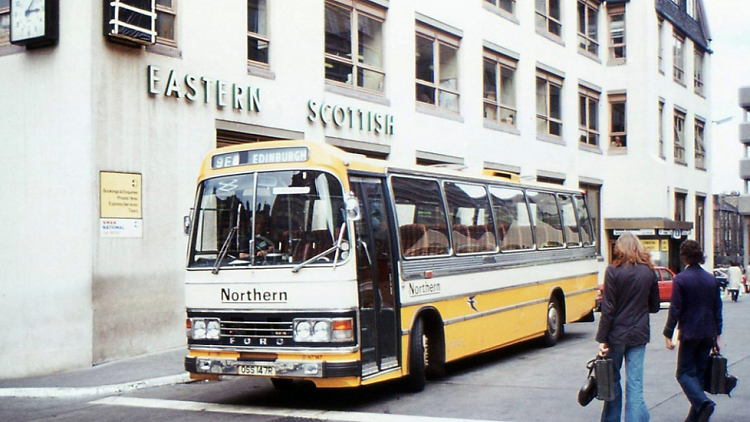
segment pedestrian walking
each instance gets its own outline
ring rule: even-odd
[[[626,373],[625,422],[648,422],[650,418],[648,409],[643,398],[643,370],[646,346],[650,339],[649,313],[656,313],[659,309],[659,298],[658,285],[649,254],[635,235],[627,232],[619,237],[615,245],[613,263],[606,268],[602,299],[601,316],[596,338],[599,343],[599,353],[613,361],[614,365],[615,400],[604,401],[601,422],[618,422],[622,421],[623,399],[620,374],[624,359]]]
[[[687,268],[674,278],[672,296],[667,321],[663,332],[667,349],[673,350],[675,346],[672,338],[677,327],[679,338],[676,378],[691,405],[685,422],[708,422],[717,405],[705,395],[704,389],[705,373],[712,348],[719,348],[723,322],[722,313],[722,304],[719,285],[715,277],[699,266],[706,261],[701,246],[694,240],[685,240],[680,248],[680,255]]]
[[[727,289],[730,294],[732,302],[737,302],[740,295],[740,291],[742,283],[742,271],[736,262],[732,262],[730,266],[727,270],[727,274],[728,282]]]

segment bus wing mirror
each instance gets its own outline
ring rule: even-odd
[[[359,221],[361,218],[360,205],[359,201],[351,191],[347,196],[346,201],[345,199],[346,212],[348,219],[352,221]]]
[[[191,227],[191,217],[188,215],[183,217],[183,230],[185,235],[189,235]]]

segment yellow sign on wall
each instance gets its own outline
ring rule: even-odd
[[[142,219],[142,175],[137,173],[100,172],[100,218],[117,218],[138,219]]]
[[[661,240],[661,251],[664,252],[669,252],[669,240]]]
[[[653,239],[642,239],[641,242],[645,248],[649,251],[658,251],[659,249],[659,240]]]

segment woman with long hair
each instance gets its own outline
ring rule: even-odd
[[[606,268],[601,309],[601,316],[596,338],[599,343],[599,354],[612,360],[614,364],[615,397],[613,401],[604,401],[601,422],[618,422],[622,421],[623,401],[620,372],[624,361],[626,371],[625,422],[649,422],[650,416],[643,397],[643,369],[646,345],[650,340],[649,313],[656,313],[659,309],[658,285],[649,254],[635,235],[626,231],[615,243],[613,262]]]

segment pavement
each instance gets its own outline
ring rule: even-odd
[[[189,374],[184,370],[183,363],[187,350],[184,346],[136,357],[118,360],[82,369],[49,375],[10,379],[0,379],[0,397],[38,398],[43,397],[78,397],[119,394],[146,388],[190,382]]]

